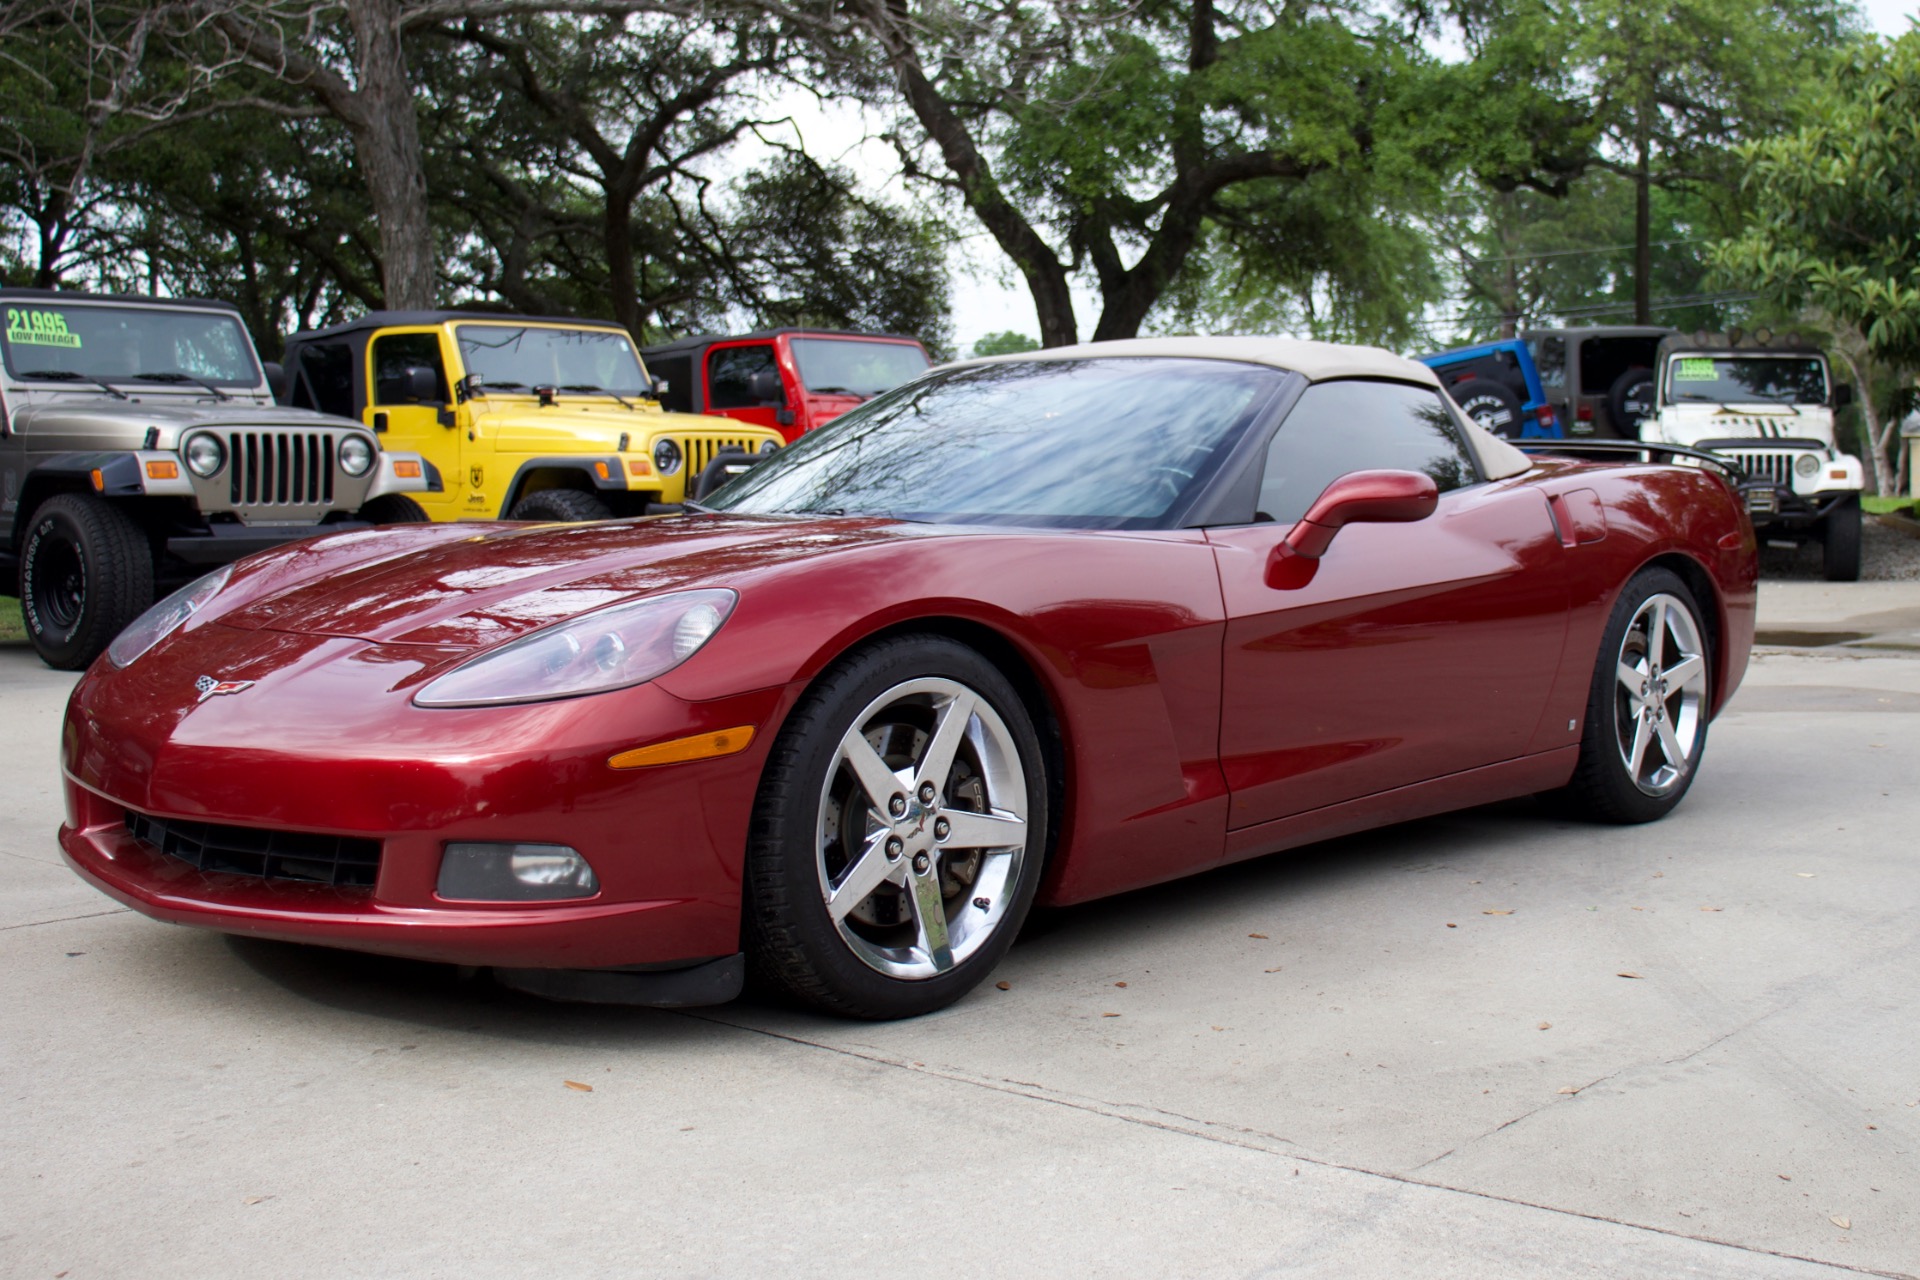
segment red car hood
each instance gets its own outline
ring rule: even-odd
[[[411,529],[316,542],[260,565],[255,594],[218,617],[221,624],[242,629],[351,637],[381,643],[477,648],[501,643],[532,630],[620,600],[691,586],[728,586],[755,570],[910,534],[912,527],[881,518],[805,520],[704,516],[687,519],[528,527],[501,525],[456,538],[446,526],[416,533]],[[243,591],[256,574],[234,582]]]

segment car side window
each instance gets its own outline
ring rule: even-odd
[[[707,363],[708,387],[708,410],[761,407],[764,402],[750,393],[749,380],[755,373],[776,368],[773,348],[770,343],[717,349],[710,353]]]
[[[289,402],[292,406],[350,418],[355,416],[352,349],[349,343],[313,343],[302,346],[289,376],[292,386]]]
[[[374,372],[374,402],[384,404],[419,403],[407,393],[406,370],[413,368],[427,368],[435,375],[435,401],[444,404],[449,400],[447,382],[437,333],[402,333],[379,336],[372,344],[372,360]]]
[[[1538,375],[1544,388],[1551,392],[1564,390],[1566,383],[1566,352],[1564,339],[1554,336],[1541,336],[1528,340]]]
[[[1294,524],[1332,480],[1356,471],[1383,469],[1417,471],[1431,476],[1441,493],[1477,482],[1479,473],[1454,417],[1437,390],[1400,383],[1366,380],[1341,380],[1310,385],[1287,415],[1268,447],[1255,519]]]

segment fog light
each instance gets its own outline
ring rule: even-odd
[[[600,891],[596,875],[583,857],[571,847],[553,844],[473,842],[446,845],[436,890],[441,899],[476,901],[519,901],[588,898]]]

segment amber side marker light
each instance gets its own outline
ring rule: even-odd
[[[598,461],[593,464],[593,468],[597,476],[602,480],[606,480],[610,479],[610,471],[607,463],[603,461]]]
[[[418,461],[398,460],[394,463],[394,472],[397,477],[406,478],[418,478],[421,474],[421,465]]]
[[[651,465],[644,459],[631,459],[628,463],[629,472],[636,476],[647,476],[651,474]]]
[[[612,756],[607,760],[610,767],[617,770],[638,768],[697,760],[734,754],[746,748],[754,737],[755,727],[749,724],[632,749]]]
[[[179,468],[175,462],[166,460],[150,460],[145,463],[145,471],[148,478],[156,480],[170,480],[177,479],[179,475]]]
[[[103,473],[101,469],[93,469],[90,474],[91,483],[97,492],[104,492],[105,485]]]

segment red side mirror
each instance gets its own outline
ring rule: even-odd
[[[1315,560],[1326,552],[1335,534],[1347,524],[1358,522],[1413,522],[1429,517],[1437,506],[1438,490],[1431,476],[1399,469],[1352,472],[1331,482],[1283,540],[1268,567],[1271,581],[1274,565],[1291,555]]]

